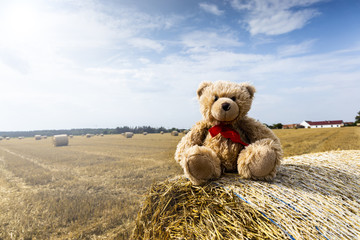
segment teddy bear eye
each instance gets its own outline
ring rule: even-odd
[[[214,101],[217,101],[219,97],[217,96],[215,96],[214,99]]]
[[[236,97],[231,97],[231,100],[236,101]]]

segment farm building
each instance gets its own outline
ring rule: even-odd
[[[283,125],[283,129],[293,129],[298,128],[302,128],[304,127],[299,124],[285,124],[287,125]]]
[[[343,120],[332,120],[330,121],[304,121],[300,123],[300,125],[305,127],[306,128],[329,128],[340,127],[344,126],[344,124]]]

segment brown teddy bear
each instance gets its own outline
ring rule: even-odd
[[[193,184],[198,185],[205,184],[208,180],[219,178],[223,172],[238,172],[242,178],[260,180],[272,180],[275,176],[282,157],[282,152],[281,145],[279,140],[272,131],[261,123],[247,116],[254,98],[255,88],[247,83],[243,83],[239,84],[225,81],[212,82],[202,82],[197,90],[197,94],[203,119],[195,124],[190,131],[182,138],[177,147],[175,155],[175,160],[181,165],[184,170],[185,175]]]

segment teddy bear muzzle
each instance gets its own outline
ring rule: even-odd
[[[239,108],[237,104],[232,100],[228,98],[220,98],[212,105],[211,112],[212,116],[217,120],[221,122],[227,122],[235,120],[238,117],[239,113]]]

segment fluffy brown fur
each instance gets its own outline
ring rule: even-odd
[[[272,131],[262,124],[247,116],[248,111],[250,110],[255,91],[254,87],[246,83],[239,84],[230,82],[220,81],[214,83],[206,82],[201,83],[197,91],[197,95],[200,103],[200,109],[204,119],[196,123],[192,128],[190,132],[185,135],[179,143],[175,155],[175,160],[183,167],[185,175],[189,178],[192,183],[198,185],[203,184],[212,179],[220,178],[222,171],[238,172],[243,178],[259,180],[271,180],[275,177],[277,169],[280,164],[282,156],[282,151],[279,139],[274,135]],[[221,123],[230,126],[239,133],[242,141],[249,144],[246,148],[241,143],[235,143],[219,134],[213,137],[209,134],[208,130],[212,127]]]

